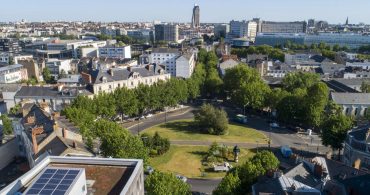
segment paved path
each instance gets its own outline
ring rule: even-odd
[[[201,146],[209,146],[214,142],[208,141],[199,141],[181,140],[170,140],[171,144],[176,145],[184,145]],[[216,143],[223,144],[229,146],[233,146],[238,145],[239,147],[246,148],[266,147],[269,145],[267,144],[247,143],[229,142],[228,142],[218,142]],[[274,147],[274,145],[271,145],[271,147]]]

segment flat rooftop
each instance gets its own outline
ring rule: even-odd
[[[2,190],[0,194],[14,194],[18,192],[23,193],[27,191],[31,186],[41,175],[47,169],[59,168],[85,170],[87,194],[125,194],[128,190],[129,186],[131,186],[135,177],[139,174],[142,174],[142,168],[143,164],[142,160],[130,159],[97,158],[81,157],[70,157],[48,156],[29,171],[14,181]]]

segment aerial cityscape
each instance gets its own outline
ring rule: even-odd
[[[128,195],[209,195],[266,195],[310,194],[315,195],[367,195],[370,191],[370,27],[369,2],[364,0],[292,1],[252,1],[232,0],[228,2],[204,1],[163,1],[117,2],[110,0],[102,2],[79,2],[68,0],[52,3],[45,0],[35,1],[3,2],[0,21],[0,195],[113,195],[117,194]]]

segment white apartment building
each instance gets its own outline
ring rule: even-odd
[[[72,57],[74,58],[78,58],[79,53],[78,50],[80,47],[96,47],[94,48],[102,47],[106,46],[107,42],[106,41],[102,41],[84,40],[55,40],[47,44],[47,48],[48,50],[57,51],[71,51],[72,53]]]
[[[140,84],[151,85],[161,80],[166,80],[170,79],[171,75],[167,73],[160,65],[147,65],[144,67],[128,67],[127,69],[117,68],[113,68],[109,69],[103,68],[96,70],[97,72],[93,74],[84,74],[83,77],[88,80],[88,83],[91,83],[93,87],[93,93],[96,94],[103,92],[110,93],[114,91],[115,89],[123,87],[130,89],[136,88]]]
[[[97,57],[115,58],[130,59],[131,57],[131,46],[124,46],[120,47],[110,46],[106,46],[104,47],[100,47],[99,50],[99,56]]]
[[[48,59],[46,63],[46,67],[50,70],[52,76],[56,77],[54,78],[58,77],[58,75],[62,73],[62,70],[64,70],[64,73],[68,74],[69,71],[71,71],[71,60],[64,60],[52,59]]]
[[[14,65],[10,65],[5,67],[1,67],[0,70],[0,83],[15,83],[19,82],[23,80],[28,80],[28,76],[27,71],[23,66],[24,65],[16,64]]]
[[[190,78],[194,70],[196,62],[194,53],[188,53],[178,57],[176,60],[176,77],[189,78]]]
[[[353,67],[362,68],[364,70],[370,70],[370,63],[369,61],[366,61],[362,62],[346,62],[346,66],[349,67]]]
[[[176,76],[176,60],[181,54],[178,49],[160,48],[154,48],[152,52],[149,56],[149,63],[154,63],[158,65],[164,65],[165,67],[166,72],[171,74],[171,76]]]

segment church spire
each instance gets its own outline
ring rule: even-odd
[[[349,24],[349,20],[347,15],[346,23],[344,24],[348,25]]]

